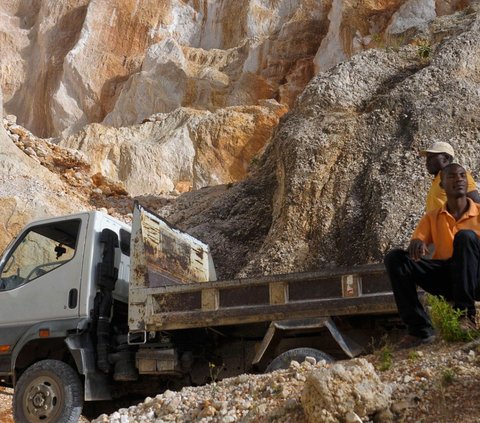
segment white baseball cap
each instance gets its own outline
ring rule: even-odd
[[[429,153],[444,153],[448,154],[453,157],[455,157],[454,149],[453,148],[449,143],[440,141],[435,141],[428,149],[420,151],[420,155],[425,156]]]

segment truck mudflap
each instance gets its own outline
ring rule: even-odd
[[[84,398],[86,401],[101,400],[111,400],[111,395],[108,378],[105,374],[97,371],[95,360],[95,348],[89,334],[85,332],[84,333],[68,336],[65,340],[74,360],[79,374],[84,375]]]
[[[328,317],[322,318],[314,318],[298,320],[293,320],[275,321],[271,322],[267,331],[252,362],[253,366],[261,366],[267,350],[275,348],[281,340],[288,332],[301,330],[318,329],[322,327],[327,328],[329,332],[346,355],[351,358],[355,357],[363,353],[365,349],[347,336],[341,333],[332,319]]]

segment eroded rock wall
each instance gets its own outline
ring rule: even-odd
[[[126,193],[143,194],[172,189],[181,192],[194,188],[243,179],[253,156],[250,175],[243,183],[221,185],[187,193],[174,202],[163,203],[157,209],[172,222],[211,244],[221,277],[227,277],[317,269],[321,267],[381,261],[386,249],[406,243],[416,221],[421,214],[429,181],[418,151],[435,139],[450,141],[458,151],[458,158],[478,176],[479,101],[478,74],[479,17],[476,5],[454,15],[437,18],[417,32],[404,33],[407,46],[391,45],[366,51],[316,76],[298,98],[290,112],[276,125],[285,108],[272,101],[253,106],[237,106],[210,111],[184,108],[147,118],[143,124],[119,128],[91,125],[76,136],[55,143],[82,151],[91,169],[92,183],[107,197],[112,190],[102,181],[108,177],[126,182]],[[13,162],[24,156],[7,152],[17,147],[10,146],[1,150],[6,169],[2,197],[8,202],[12,195],[16,172],[30,184],[46,184],[50,177],[48,160],[14,170]],[[61,184],[78,172],[74,166],[51,188],[34,190],[17,184],[27,201],[43,191],[64,189],[75,200],[65,201],[66,207],[83,202],[88,208],[97,205],[88,194],[81,198]],[[45,196],[45,204],[40,201],[33,208],[54,213],[61,208],[50,207],[51,196]],[[15,95],[5,93],[7,110]],[[271,135],[272,139],[263,154],[258,154]],[[393,7],[386,1],[381,10]],[[385,28],[392,23],[390,18],[384,22]],[[111,202],[108,210],[116,211]]]
[[[11,0],[0,5],[0,52],[2,56],[0,82],[4,91],[6,111],[18,116],[18,122],[38,136],[70,135],[90,123],[103,121],[110,125],[121,126],[137,124],[152,114],[170,112],[179,107],[189,107],[212,111],[228,106],[255,105],[262,99],[273,99],[290,106],[315,73],[325,70],[364,49],[391,43],[389,34],[425,26],[433,18],[467,6],[469,1],[397,0],[240,0],[194,0],[184,1],[122,0],[113,2],[101,0]]]
[[[56,174],[50,171],[36,160],[15,146],[4,127],[0,124],[0,165],[2,169],[0,176],[0,248],[1,252],[11,239],[18,234],[25,224],[34,219],[72,213],[93,208],[88,203],[87,198],[78,195]]]

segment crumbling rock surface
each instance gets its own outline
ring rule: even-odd
[[[201,387],[187,387],[178,392],[166,391],[135,406],[121,409],[108,416],[104,414],[93,420],[92,423],[105,423],[143,421],[178,422],[182,421],[199,422],[265,422],[274,420],[280,422],[298,422],[303,421],[329,423],[350,422],[344,418],[350,414],[360,416],[364,418],[377,412],[389,409],[391,401],[391,387],[381,381],[372,364],[362,358],[331,366],[324,361],[316,362],[311,356],[304,363],[292,362],[289,369],[261,375],[242,375],[217,382]]]
[[[30,184],[46,184],[57,179],[44,172],[45,168],[57,173],[68,187],[76,187],[79,196],[68,188],[63,190],[89,207],[100,207],[115,215],[128,215],[133,199],[124,193],[142,194],[142,199],[173,223],[211,245],[220,278],[309,270],[332,266],[380,262],[388,248],[405,245],[422,211],[429,180],[418,152],[434,139],[451,141],[458,153],[458,157],[477,177],[479,128],[478,63],[479,18],[475,6],[463,12],[437,19],[420,35],[409,35],[408,45],[369,50],[315,77],[298,99],[293,109],[281,118],[279,126],[274,130],[275,123],[284,110],[278,103],[267,102],[260,106],[232,108],[212,112],[181,109],[171,114],[154,115],[142,125],[117,129],[94,125],[87,128],[72,145],[80,161],[65,165],[65,159],[49,159],[56,149],[67,152],[68,141],[26,141],[27,137],[11,132],[11,140],[24,152],[4,156],[5,163],[31,159],[28,171],[19,171]],[[272,133],[273,137],[262,155],[255,157],[246,181],[206,188],[184,194],[175,202],[167,198],[155,200],[145,186],[159,184],[147,160],[157,160],[155,148],[166,148],[153,139],[140,147],[138,139],[161,126],[164,134],[189,134],[182,138],[186,150],[196,147],[195,159],[190,155],[188,172],[178,171],[164,187],[180,192],[213,183],[227,182],[246,175],[247,161],[237,162],[238,150],[247,151],[250,158],[261,149],[258,142],[247,143],[260,132],[264,143]],[[183,157],[172,143],[170,167]],[[91,177],[98,172],[112,182],[95,185]],[[136,174],[131,176],[122,159],[132,158]],[[38,204],[38,209],[52,214],[63,209]],[[432,49],[427,58],[419,52],[422,45]],[[3,178],[17,174],[6,165]],[[114,188],[115,181],[124,182],[125,192]],[[13,196],[6,193],[3,203],[5,208]],[[245,145],[234,145],[245,134]],[[139,177],[143,166],[150,176]],[[214,150],[219,143],[227,148]],[[107,132],[111,136],[98,141]],[[121,148],[130,153],[119,154]],[[183,118],[187,125],[178,124]]]
[[[112,414],[99,416],[91,423],[110,423],[144,421],[173,422],[207,422],[306,423],[309,415],[305,405],[305,401],[314,406],[314,398],[306,398],[305,391],[311,389],[311,378],[320,372],[328,374],[333,385],[346,387],[343,392],[337,391],[336,403],[331,406],[345,413],[336,419],[334,423],[383,423],[418,422],[433,423],[441,421],[460,423],[477,423],[480,415],[478,404],[480,394],[477,388],[480,371],[478,364],[479,351],[478,340],[470,344],[447,344],[441,341],[416,349],[392,352],[390,368],[385,369],[381,351],[364,358],[375,366],[374,371],[369,363],[358,367],[358,361],[346,361],[331,365],[326,364],[322,361],[316,363],[310,357],[302,364],[293,361],[288,369],[261,375],[242,375],[199,387],[185,388],[178,392],[167,391],[155,397],[147,398],[144,402],[120,409]],[[355,385],[344,383],[340,377],[333,377],[331,366],[341,366],[363,375],[362,369],[366,370],[365,386],[360,386],[360,392],[366,395],[369,405],[377,401],[364,389],[373,379],[375,388],[384,387],[388,391],[379,393],[377,413],[361,419],[354,410],[351,392]],[[324,423],[328,420],[318,419],[312,421]],[[316,401],[324,402],[323,398],[315,396]],[[344,373],[349,376],[353,373],[349,370]],[[380,410],[386,403],[388,409]],[[330,392],[325,392],[325,396],[330,396]]]
[[[77,193],[60,175],[49,170],[49,166],[64,170],[73,180],[77,179],[70,173],[77,163],[80,168],[86,164],[73,152],[66,152],[62,157],[54,152],[58,148],[41,140],[38,145],[24,128],[11,124],[12,132],[7,132],[4,127],[0,124],[0,166],[2,170],[0,177],[0,249],[4,249],[9,241],[19,232],[26,223],[33,219],[47,216],[67,214],[75,211],[88,209],[88,203],[81,193]],[[21,148],[17,147],[13,140],[18,144]]]

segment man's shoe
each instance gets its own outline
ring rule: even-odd
[[[396,344],[395,349],[398,350],[418,347],[424,345],[434,342],[436,338],[434,334],[423,338],[407,334]]]
[[[474,320],[467,316],[465,316],[459,319],[459,327],[463,332],[475,331],[477,330],[477,326]]]

